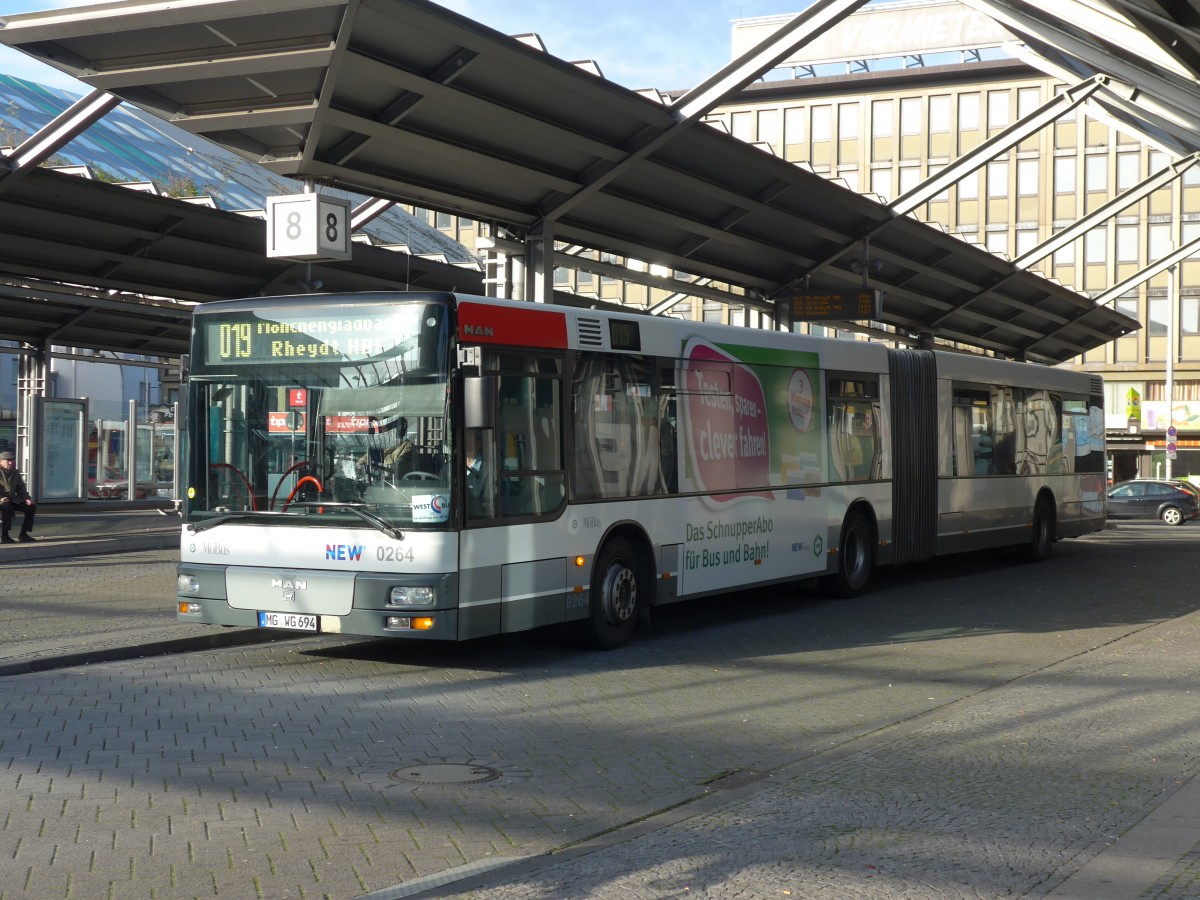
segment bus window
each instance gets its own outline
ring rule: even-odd
[[[574,491],[577,499],[615,498],[653,495],[665,492],[661,445],[658,385],[654,368],[643,359],[630,357],[608,357],[592,354],[581,354],[576,366],[573,390],[574,428]]]
[[[468,429],[465,434],[464,456],[466,463],[467,514],[470,518],[489,519],[495,517],[495,470],[494,435],[492,429]]]
[[[1010,388],[995,387],[991,392],[991,400],[993,435],[993,454],[988,474],[1009,475],[1016,473],[1016,443],[1015,410],[1013,392]]]
[[[849,403],[831,400],[830,452],[832,465],[836,480],[851,482],[878,478],[880,465],[879,438],[877,429],[878,413],[876,406]]]
[[[990,393],[986,390],[955,386],[953,393],[953,406],[955,473],[960,476],[988,475],[991,470],[994,451],[994,436]]]
[[[878,387],[876,382],[829,377],[829,426],[830,458],[834,480],[850,482],[882,478],[882,457],[878,424],[879,420]]]
[[[506,519],[553,514],[564,504],[566,495],[561,431],[562,405],[561,360],[552,357],[509,354],[495,354],[488,362],[499,371],[494,452],[495,480],[495,499],[490,513]],[[488,445],[485,440],[484,452],[486,460]]]

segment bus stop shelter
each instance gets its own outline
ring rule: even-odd
[[[865,0],[820,0],[740,58],[678,98],[629,90],[424,0],[204,0],[167,6],[147,0],[15,15],[0,20],[0,40],[77,77],[97,91],[92,102],[113,95],[217,143],[275,172],[493,223],[497,256],[524,274],[507,280],[524,299],[556,302],[551,272],[562,265],[760,310],[785,327],[797,292],[869,289],[883,295],[878,316],[850,328],[912,345],[954,341],[1001,356],[1053,364],[1072,359],[1138,328],[1136,320],[1033,272],[1032,263],[1053,251],[1046,244],[1019,260],[1004,259],[912,217],[922,202],[1085,100],[1160,145],[1195,152],[1200,114],[1195,41],[1186,22],[1150,0],[1045,5],[1011,0],[967,0],[1018,34],[1023,52],[1067,83],[1063,94],[897,200],[884,205],[712,128],[703,121],[708,112],[865,4]],[[580,247],[652,264],[634,269],[579,255]],[[277,270],[257,273],[264,291],[296,277]],[[337,284],[321,272],[324,288]]]

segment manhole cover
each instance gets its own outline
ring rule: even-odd
[[[391,772],[391,778],[412,783],[433,785],[460,784],[473,784],[491,781],[500,777],[500,771],[487,766],[463,764],[431,764],[411,766]]]

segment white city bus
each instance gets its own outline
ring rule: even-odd
[[[876,564],[909,563],[969,549],[1017,545],[1034,560],[1049,554],[1053,541],[1104,527],[1103,387],[1099,377],[967,354],[893,349],[877,343],[826,339],[640,315],[437,293],[282,296],[203,304],[195,313],[186,408],[186,450],[178,614],[180,621],[372,636],[459,640],[570,622],[595,647],[619,647],[654,606],[743,588],[820,577],[832,593],[851,597],[865,590]]]

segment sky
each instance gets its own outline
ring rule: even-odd
[[[729,62],[733,19],[795,13],[807,5],[808,0],[607,0],[602,4],[572,0],[444,0],[439,4],[505,34],[537,33],[550,54],[569,61],[593,59],[606,78],[631,89],[677,90],[692,87]],[[88,88],[76,80],[8,48],[0,46],[0,73],[85,94]],[[0,0],[0,19],[12,14],[85,5],[79,0]]]

